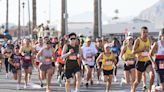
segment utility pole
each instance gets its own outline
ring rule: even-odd
[[[99,16],[98,12],[99,14],[98,10],[99,12],[98,5],[99,1],[98,3],[99,0],[94,0],[94,23],[93,34],[93,38],[96,39],[99,35],[99,20],[98,22],[99,17],[98,14]]]
[[[9,0],[6,0],[6,28],[5,32],[8,32],[8,20],[9,10],[8,12],[9,4]]]
[[[64,36],[67,32],[67,19],[68,15],[67,12],[67,0],[61,0],[62,5],[61,6],[62,11],[61,18],[61,36]]]
[[[32,0],[32,5],[33,15],[32,13],[33,17],[32,15],[33,19],[32,17],[33,21],[32,23],[33,23],[32,29],[33,29],[36,27],[37,23],[37,19],[36,8],[37,10],[36,4],[36,0]]]
[[[18,27],[17,36],[19,40],[21,35],[20,32],[21,32],[20,25],[20,0],[18,0]]]

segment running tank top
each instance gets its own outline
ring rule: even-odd
[[[114,58],[114,54],[111,52],[110,56],[106,56],[104,52],[103,54],[102,65],[103,70],[112,70],[113,68],[113,63],[114,65],[113,61],[110,61]]]
[[[157,55],[164,55],[164,47],[162,45],[160,40],[157,42],[158,46]]]
[[[46,64],[52,64],[52,59],[53,53],[52,52],[52,48],[48,49],[46,49],[44,48],[42,52],[43,60],[42,62]]]
[[[32,60],[32,47],[25,47],[23,48],[22,49],[23,53],[24,51],[24,61],[27,62],[25,61],[31,62]]]
[[[126,49],[125,53],[123,54],[123,58],[124,60],[133,59],[135,58],[135,55],[133,54],[131,49],[127,46]]]
[[[73,47],[72,46],[68,44],[68,46],[67,44],[68,48],[66,53],[68,53],[70,49],[73,49],[74,51],[74,53],[68,56],[65,61],[67,62],[65,62],[66,66],[65,65],[66,69],[71,69],[75,67],[79,66],[78,61],[77,62],[78,57],[77,57],[79,53],[79,46],[75,45],[77,46]]]
[[[149,51],[145,50],[137,54],[136,55],[138,59],[138,61],[142,62],[146,62],[150,60],[148,56]],[[144,42],[141,38],[137,38],[139,39],[139,47],[136,49],[140,50],[144,48],[146,46],[149,50],[151,48],[151,44],[149,39],[148,37],[146,42]]]

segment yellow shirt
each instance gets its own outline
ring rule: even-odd
[[[112,70],[113,68],[113,66],[114,62],[110,60],[113,60],[114,56],[113,52],[112,54],[111,52],[110,56],[106,56],[103,52],[102,66],[102,69],[105,70]]]
[[[136,55],[138,59],[138,61],[145,62],[149,61],[150,60],[148,56],[149,51],[145,51],[147,50],[144,51],[136,54]],[[148,37],[146,42],[144,42],[141,38],[137,38],[139,39],[139,48],[138,46],[137,50],[141,50],[142,49],[146,46],[147,49],[150,50],[151,44],[149,39]]]
[[[123,53],[123,58],[124,60],[133,59],[135,58],[135,56],[132,52],[132,51],[128,46],[127,48],[124,54]]]

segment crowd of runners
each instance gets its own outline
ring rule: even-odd
[[[149,38],[148,27],[142,27],[140,32],[140,36],[134,39],[134,35],[128,35],[125,39],[121,45],[117,38],[110,39],[104,38],[97,38],[94,40],[89,37],[78,37],[75,33],[71,33],[65,36],[60,38],[54,37],[55,38],[44,37],[40,37],[36,40],[28,39],[19,40],[14,42],[6,37],[4,37],[4,44],[1,43],[0,58],[0,71],[3,65],[5,65],[6,77],[7,79],[9,76],[9,72],[13,73],[13,79],[17,80],[17,84],[16,88],[17,90],[21,89],[21,83],[24,83],[24,88],[28,88],[28,83],[32,82],[31,77],[34,68],[36,68],[38,72],[38,79],[40,82],[40,86],[42,87],[46,86],[46,92],[51,92],[51,80],[56,74],[59,86],[65,86],[65,92],[80,92],[80,87],[82,82],[87,88],[97,83],[100,84],[100,81],[104,81],[106,88],[106,92],[109,92],[112,85],[112,81],[118,82],[117,73],[118,62],[124,62],[123,69],[123,75],[120,82],[120,86],[127,85],[131,88],[131,92],[135,92],[137,87],[142,80],[143,84],[143,90],[148,90],[148,92],[152,92],[153,86],[156,91],[164,91],[164,28],[160,32],[160,36],[158,41],[154,41]],[[97,77],[93,76],[96,73]],[[94,79],[97,78],[97,80]]]

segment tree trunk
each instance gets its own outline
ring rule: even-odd
[[[94,0],[94,23],[93,34],[93,38],[96,39],[99,35],[99,23],[98,18],[99,20],[98,13],[98,9],[99,11],[98,6],[98,0]]]
[[[66,6],[66,0],[61,0],[61,5],[62,3],[61,7],[62,11],[61,14],[62,12],[61,17],[61,36],[64,36],[66,33],[66,21],[67,17]]]
[[[21,32],[20,25],[20,0],[18,0],[18,27],[17,36],[19,40],[21,35],[20,32]]]
[[[32,0],[32,5],[33,15],[32,13],[33,17],[33,24],[32,28],[34,29],[36,27],[37,23],[37,19],[36,8],[37,8],[36,5],[36,0]]]
[[[6,0],[6,28],[5,32],[8,32],[8,17],[9,13],[8,10],[9,4],[9,0]]]

